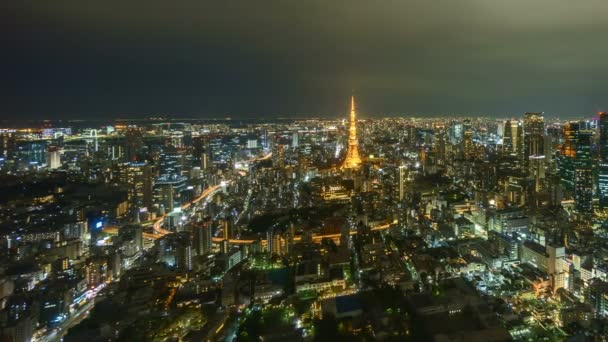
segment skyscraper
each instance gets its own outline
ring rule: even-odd
[[[153,198],[153,173],[149,164],[146,163],[128,162],[118,164],[120,180],[121,184],[126,187],[129,203],[131,209],[139,209],[145,206],[148,210],[152,210]]]
[[[346,157],[342,165],[342,169],[355,169],[359,168],[362,162],[359,154],[358,145],[357,130],[356,123],[357,125],[355,106],[354,95],[351,98],[351,105],[350,120],[349,131],[348,148]]]
[[[126,139],[126,156],[128,161],[136,161],[141,160],[141,156],[143,145],[143,136],[141,130],[135,127],[129,127],[125,133]]]
[[[50,146],[48,149],[47,156],[47,162],[49,169],[56,169],[60,167],[61,166],[60,153],[59,149],[58,148],[54,146]]]
[[[503,152],[508,153],[512,153],[513,151],[513,144],[512,127],[511,122],[512,121],[508,120],[504,122],[503,137],[502,145],[503,149]]]
[[[592,146],[593,131],[589,130],[581,130],[579,129],[577,133],[576,153],[574,159],[575,181],[575,199],[577,212],[588,213],[592,211],[593,179],[593,159],[591,154]]]
[[[401,165],[398,169],[399,171],[399,190],[398,197],[400,202],[404,200],[406,187],[407,173],[407,169],[405,165]]]
[[[528,112],[524,114],[523,131],[523,165],[526,167],[530,165],[529,159],[532,157],[537,158],[544,155],[544,119],[541,113],[534,113]]]
[[[292,133],[292,142],[291,147],[298,147],[299,145],[299,133],[300,132],[296,131]]]
[[[212,230],[211,222],[202,222],[196,224],[192,226],[193,232],[194,246],[198,256],[203,255],[211,253],[212,248],[212,235],[211,228]]]
[[[504,125],[503,132],[503,152],[508,154],[512,154],[514,153],[519,155],[522,151],[523,147],[523,134],[522,125],[519,120],[507,120]]]
[[[608,208],[608,113],[602,111],[599,115],[599,120],[598,124],[599,128],[599,156],[598,179],[598,195],[600,208]]]
[[[15,132],[14,130],[6,130],[2,129],[0,132],[0,158],[9,159],[13,158],[17,149],[17,142]]]

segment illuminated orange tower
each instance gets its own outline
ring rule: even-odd
[[[346,157],[341,167],[343,169],[355,169],[359,168],[362,162],[361,158],[359,154],[358,145],[356,121],[356,116],[354,96],[351,97],[351,102],[350,123],[349,130],[348,149]]]

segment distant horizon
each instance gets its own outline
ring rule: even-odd
[[[241,0],[222,2],[184,0],[168,10],[166,1],[95,3],[61,0],[42,3],[10,1],[0,16],[0,38],[4,43],[0,63],[5,68],[0,84],[0,118],[20,119],[24,117],[42,119],[94,118],[112,113],[132,113],[127,116],[165,115],[133,113],[226,113],[233,118],[259,116],[320,116],[312,113],[345,113],[351,92],[359,98],[361,113],[418,113],[422,116],[459,115],[504,117],[541,109],[550,116],[565,117],[608,110],[608,46],[604,44],[608,29],[604,14],[608,12],[608,1],[593,0],[593,6],[564,0],[550,0],[493,2],[473,0],[426,2],[408,0],[377,3],[361,0],[350,0],[347,6],[340,2],[315,0],[296,2],[273,0],[262,3]]]
[[[100,118],[80,118],[76,117],[56,118],[30,118],[8,119],[0,119],[0,124],[5,123],[21,123],[68,122],[72,123],[81,122],[105,122],[128,121],[151,121],[161,123],[165,121],[177,123],[180,121],[210,121],[227,122],[232,121],[236,122],[241,121],[274,121],[325,120],[333,121],[338,120],[348,120],[348,113],[331,116],[329,115],[322,116],[318,115],[278,116],[251,116],[231,117],[230,115],[213,117],[209,116],[181,115],[170,115],[166,118],[159,115],[123,116]],[[498,116],[479,114],[456,114],[450,113],[427,115],[421,115],[420,113],[388,114],[372,114],[358,113],[358,121],[369,120],[396,119],[419,119],[428,120],[477,118],[481,119],[496,120],[502,120],[523,119],[524,112],[507,116]],[[594,113],[568,116],[567,117],[542,113],[546,119],[560,121],[594,119],[599,112]]]

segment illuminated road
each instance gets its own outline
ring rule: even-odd
[[[331,239],[335,241],[339,241],[341,234],[333,234],[315,235],[311,238],[315,242],[319,242],[324,239]],[[248,239],[230,239],[227,241],[231,244],[250,244],[255,242],[258,240]],[[392,225],[388,223],[375,226],[370,229],[373,231],[386,230]],[[224,239],[220,237],[213,237],[212,239],[213,243],[221,243]],[[301,241],[301,236],[294,236],[294,242]],[[267,243],[266,239],[262,239],[261,243],[264,247]],[[350,235],[356,235],[358,231],[350,231]],[[392,224],[396,224],[395,220]]]
[[[219,185],[211,186],[203,191],[200,196],[192,201],[185,204],[181,206],[181,210],[186,210],[192,206],[196,204],[202,200],[212,195],[226,184],[221,184]],[[157,234],[149,234],[147,237],[155,239],[171,233],[171,231],[166,230],[161,227],[163,223],[165,218],[171,214],[169,213],[161,216],[155,220],[152,226],[154,231]],[[272,157],[272,153],[265,154],[266,155],[248,160],[247,162],[255,162],[269,159]]]
[[[169,216],[172,213],[168,213],[159,217],[152,221],[148,221],[143,223],[144,226],[148,226],[150,222],[153,222],[152,226],[155,233],[150,233],[144,232],[143,235],[144,238],[153,239],[158,239],[172,232],[161,227],[165,218]],[[181,206],[181,210],[187,210],[193,205],[195,205],[201,201],[211,196],[221,188],[224,184],[212,186],[203,191],[200,196],[193,200]],[[104,234],[105,233],[114,235],[118,234],[118,227],[114,226],[108,226],[103,229]]]
[[[95,298],[99,292],[99,290],[104,287],[100,287],[94,290],[90,290],[91,294],[90,294],[87,302],[83,306],[73,313],[63,322],[59,326],[52,330],[46,335],[39,339],[38,341],[43,342],[51,342],[60,341],[65,335],[69,329],[77,325],[86,318],[87,318],[90,312],[93,308],[95,303]]]
[[[254,158],[247,161],[249,162],[254,162],[266,160],[271,158],[272,157],[272,153],[269,153],[264,156],[256,158]]]
[[[203,191],[200,196],[193,200],[181,206],[181,210],[186,210],[192,206],[196,204],[202,200],[214,194],[218,190],[222,187],[222,184],[218,185],[212,186]],[[172,213],[166,213],[155,220],[152,226],[154,231],[158,236],[152,238],[158,238],[171,233],[171,231],[166,230],[161,227],[163,223],[165,218],[169,216]]]

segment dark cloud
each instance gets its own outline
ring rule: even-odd
[[[0,4],[0,38],[4,48],[0,58],[3,76],[0,82],[0,113],[7,117],[54,117],[147,115],[168,113],[187,116],[274,116],[335,115],[344,112],[348,95],[353,88],[359,96],[362,110],[371,114],[398,113],[468,113],[502,115],[534,110],[563,115],[585,114],[608,107],[604,90],[608,88],[608,48],[606,44],[608,3],[604,0],[519,0],[501,1],[473,0],[297,1],[274,0],[194,1],[9,1]]]

